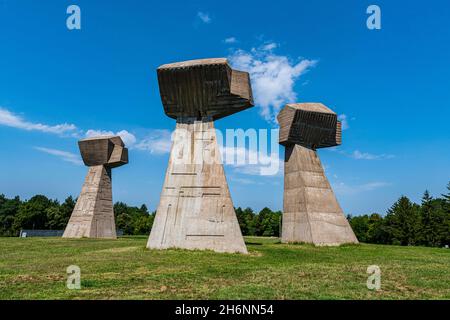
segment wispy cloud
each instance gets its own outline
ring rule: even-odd
[[[41,147],[35,147],[33,148],[37,150],[54,156],[58,157],[64,161],[65,161],[78,165],[82,165],[83,163],[79,155],[74,154],[70,152],[60,150],[56,149]]]
[[[340,150],[339,147],[333,147],[325,149],[328,151],[335,152],[354,159],[359,160],[384,160],[391,159],[395,158],[395,155],[391,154],[374,154],[367,152],[363,152],[359,150],[354,150],[353,152],[343,151],[345,150]]]
[[[229,58],[230,62],[235,68],[249,72],[252,83],[252,87],[254,95],[255,103],[261,108],[260,113],[266,120],[275,123],[277,114],[283,104],[297,101],[297,95],[294,89],[295,83],[301,76],[318,62],[314,60],[301,59],[297,61],[293,61],[286,56],[273,54],[273,50],[279,46],[275,43],[270,41],[257,48],[253,48],[249,51],[240,49],[232,53]]]
[[[331,182],[333,186],[333,190],[338,194],[347,195],[351,195],[360,193],[365,192],[374,191],[374,190],[382,188],[391,186],[391,183],[383,181],[375,181],[371,182],[368,182],[363,184],[353,185],[349,185],[343,182],[334,182],[336,183]]]
[[[390,159],[395,158],[395,156],[391,154],[373,154],[366,152],[362,152],[358,150],[355,150],[350,156],[355,159],[360,160],[375,160]]]
[[[248,185],[255,184],[260,185],[263,183],[254,179],[241,178],[239,177],[231,176],[229,179],[234,182],[241,184]]]
[[[168,130],[162,129],[154,129],[143,139],[137,143],[136,142],[135,148],[139,150],[147,151],[153,154],[162,154],[169,153],[171,149],[172,141],[171,136],[172,138],[172,132]]]
[[[342,130],[346,130],[350,128],[348,118],[346,114],[342,114],[338,116],[338,120],[340,120],[342,124]]]
[[[228,166],[233,167],[235,172],[248,175],[271,176],[282,174],[282,161],[279,157],[279,153],[274,152],[269,155],[258,151],[243,147],[225,147],[219,146],[221,153],[223,163]],[[241,162],[237,161],[239,158]]]
[[[279,46],[277,45],[279,44],[272,42],[268,42],[270,43],[265,43],[267,44],[262,45],[260,49],[264,51],[271,51]]]
[[[90,129],[86,131],[85,136],[88,137],[109,136],[120,136],[122,139],[126,147],[130,148],[134,148],[133,147],[137,140],[135,136],[131,133],[126,130],[122,130],[115,133],[113,131],[97,130]]]
[[[229,37],[225,39],[224,38],[223,42],[229,44],[233,44],[238,42],[236,38],[234,37]]]
[[[61,135],[66,134],[75,134],[77,129],[76,125],[66,123],[54,125],[49,125],[40,123],[36,123],[25,120],[24,118],[4,108],[0,108],[0,125],[6,126],[29,131],[37,131]]]
[[[55,125],[50,125],[38,123],[34,123],[26,120],[22,117],[4,108],[0,108],[0,125],[6,126],[29,131],[37,131],[56,134],[62,136],[67,136],[75,138],[105,136],[120,136],[127,148],[151,152],[153,154],[161,154],[170,152],[171,144],[171,134],[170,130],[150,129],[150,134],[141,140],[132,133],[127,130],[122,130],[115,132],[110,130],[94,129],[84,130],[78,129],[75,125],[66,123]],[[60,150],[41,147],[35,147],[36,150],[60,157],[61,159],[77,164],[82,164],[79,156]]]
[[[199,11],[197,14],[197,16],[202,22],[207,24],[211,23],[212,20],[209,14],[210,13],[207,13]]]

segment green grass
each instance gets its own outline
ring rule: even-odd
[[[235,254],[221,254],[208,251],[195,251],[179,250],[151,251],[145,249],[147,237],[124,237],[117,240],[99,240],[85,239],[73,240],[57,238],[0,238],[0,299],[7,299],[450,299],[450,250],[433,248],[387,246],[362,244],[337,247],[316,247],[309,245],[281,245],[277,239],[246,237],[249,255]],[[70,290],[66,288],[66,268],[70,265],[77,265],[81,268],[82,290]],[[366,270],[369,265],[379,265],[382,273],[380,291],[369,291],[366,286],[367,275]]]

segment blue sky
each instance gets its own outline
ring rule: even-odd
[[[347,128],[343,133],[343,144],[339,148],[318,151],[344,212],[354,214],[384,212],[402,194],[418,202],[425,188],[436,196],[443,192],[450,177],[450,137],[449,133],[450,105],[450,29],[448,25],[449,1],[297,1],[223,3],[208,1],[91,1],[82,0],[62,1],[0,0],[0,140],[2,144],[0,162],[0,193],[28,198],[37,193],[62,200],[69,195],[78,196],[87,168],[80,163],[77,139],[100,132],[121,132],[130,146],[130,164],[114,170],[113,199],[136,205],[145,203],[153,210],[157,206],[169,155],[170,133],[176,123],[164,115],[159,95],[155,69],[161,64],[198,58],[228,57],[235,66],[248,68],[252,75],[256,107],[215,122],[219,130],[242,128],[269,129],[278,127],[272,118],[283,103],[316,101],[324,103],[345,119]],[[261,176],[251,168],[225,165],[226,174],[235,206],[282,209],[283,175]],[[381,7],[382,30],[368,30],[366,9],[372,3]],[[73,3],[81,8],[81,30],[68,31],[66,9]]]

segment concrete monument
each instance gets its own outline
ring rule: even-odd
[[[166,115],[177,120],[176,129],[173,136],[173,143],[168,166],[157,212],[148,242],[147,247],[153,249],[179,248],[192,249],[208,249],[220,252],[234,252],[247,253],[247,251],[236,216],[225,176],[217,141],[213,121],[253,106],[252,93],[248,73],[230,69],[226,59],[202,59],[163,65],[158,68],[157,72],[161,98]]]
[[[345,243],[359,243],[356,238],[340,206],[326,177],[316,150],[320,148],[336,146],[341,144],[341,122],[337,120],[337,114],[320,103],[298,103],[296,104],[287,104],[280,112],[277,118],[280,125],[279,143],[285,147],[284,186],[282,236],[283,243],[296,242],[312,243],[316,245],[339,245]]]
[[[116,238],[116,232],[113,209],[111,177],[111,169],[128,163],[128,150],[119,136],[110,136],[106,137],[99,137],[84,139],[78,142],[83,161],[89,168],[82,190],[77,201],[73,212],[63,235],[64,238],[79,238],[83,237],[92,238]]]

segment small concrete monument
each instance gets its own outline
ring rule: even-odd
[[[157,71],[161,97],[166,115],[177,120],[176,129],[173,136],[173,143],[168,166],[157,212],[147,245],[151,249],[182,248],[189,249],[208,249],[220,252],[233,252],[248,253],[245,245],[234,209],[224,172],[213,121],[253,106],[252,93],[248,73],[230,69],[226,59],[201,59],[164,65],[159,67]]]
[[[128,163],[128,150],[119,136],[110,136],[106,137],[99,137],[84,139],[78,142],[82,158],[86,166],[90,167],[80,194],[77,201],[73,212],[63,235],[64,238],[79,238],[83,237],[92,238],[116,238],[116,231],[114,217],[112,197],[111,169]]]
[[[346,243],[359,243],[356,238],[340,206],[326,177],[320,160],[315,149],[320,148],[336,146],[341,144],[341,122],[337,120],[337,114],[320,103],[298,103],[296,104],[287,104],[280,112],[277,118],[280,125],[279,143],[285,147],[284,188],[282,236],[282,242],[286,243],[293,242],[299,242],[312,243],[316,245],[338,245]]]

